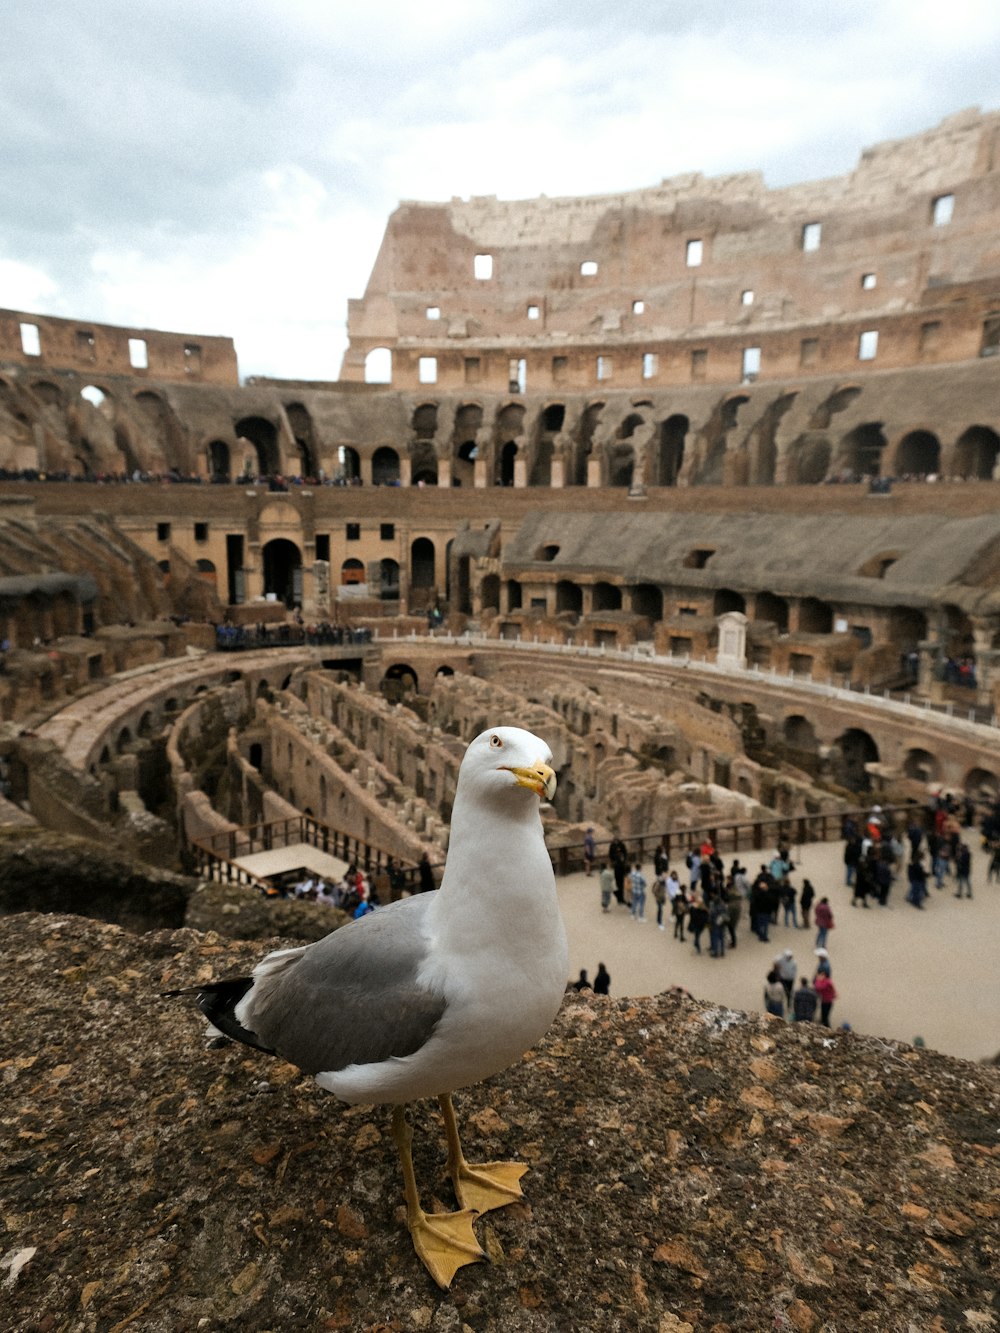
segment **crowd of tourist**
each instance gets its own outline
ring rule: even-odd
[[[818,892],[807,876],[797,883],[790,848],[782,842],[754,874],[736,856],[728,867],[710,840],[689,848],[681,865],[671,867],[664,844],[656,848],[650,877],[619,837],[609,843],[607,859],[596,866],[592,828],[583,841],[586,874],[597,868],[601,910],[604,914],[625,911],[636,925],[654,924],[698,955],[721,961],[747,931],[761,944],[771,944],[775,930],[810,931],[810,967],[800,968],[793,947],[779,949],[768,965],[763,997],[765,1011],[795,1021],[816,1021],[829,1026],[836,998],[830,946],[836,923],[830,896]],[[967,832],[977,819],[974,803],[942,792],[934,795],[924,811],[916,807],[907,827],[895,827],[876,803],[863,821],[845,817],[843,828],[844,885],[851,890],[850,907],[889,907],[894,888],[905,886],[904,902],[923,911],[931,886],[961,899],[972,898],[971,855]],[[1000,801],[982,819],[981,842],[990,855],[986,882],[1000,882]]]
[[[328,622],[304,623],[300,618],[295,622],[285,621],[273,624],[260,623],[249,626],[222,623],[215,626],[216,646],[219,651],[229,652],[276,646],[321,645],[340,646],[371,643],[374,634],[370,628],[333,625]]]

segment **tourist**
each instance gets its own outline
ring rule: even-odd
[[[783,924],[787,929],[791,923],[792,928],[798,929],[797,908],[797,891],[786,875],[779,884],[780,897],[783,908]]]
[[[665,879],[661,873],[654,878],[653,887],[653,894],[656,905],[656,918],[659,930],[665,930],[663,919],[664,908],[667,898]]]
[[[790,1003],[795,980],[799,971],[791,949],[786,949],[774,959],[774,968],[784,988],[786,999]]]
[[[672,896],[672,914],[674,922],[673,937],[683,943],[685,939],[684,927],[689,908],[688,897],[678,883],[678,892]]]
[[[695,952],[701,954],[700,938],[709,921],[709,914],[703,899],[698,895],[694,895],[688,911],[688,925],[693,940]]]
[[[583,853],[585,872],[587,878],[591,876],[594,866],[596,847],[593,828],[588,826],[583,841]]]
[[[629,877],[629,882],[632,918],[640,923],[645,924],[645,918],[644,914],[647,885],[646,877],[642,873],[640,864],[636,862]]]
[[[603,962],[599,962],[593,985],[593,990],[594,994],[608,995],[610,986],[611,978]]]
[[[822,972],[818,972],[814,980],[814,988],[820,1003],[821,1016],[820,1021],[822,1025],[829,1027],[830,1014],[834,1001],[839,997],[831,977]]]
[[[827,897],[822,897],[815,909],[815,921],[817,928],[815,944],[817,948],[826,947],[828,932],[833,929],[835,924],[832,910]]]
[[[761,942],[768,942],[769,937],[770,913],[769,895],[770,881],[765,868],[761,866],[761,872],[754,881],[751,890],[750,905],[751,927]]]
[[[571,988],[579,993],[585,990],[591,990],[592,988],[588,978],[586,969],[581,969],[577,981],[571,983]]]
[[[737,886],[735,880],[731,878],[726,896],[728,918],[727,923],[730,947],[735,948],[737,943],[736,929],[741,920],[744,900],[743,894]]]
[[[826,948],[821,947],[814,950],[814,954],[817,959],[815,970],[816,975],[822,973],[828,977],[832,975],[832,971],[829,953]]]
[[[628,868],[628,853],[625,843],[617,836],[609,843],[608,856],[612,868],[616,886],[614,895],[619,904],[625,905],[625,880]]]
[[[955,853],[955,873],[957,889],[954,897],[962,899],[964,890],[964,896],[971,899],[972,895],[970,879],[971,863],[971,855],[969,847],[963,840],[959,839]]]
[[[780,1018],[784,1018],[785,991],[776,968],[772,968],[768,974],[764,991],[764,997],[765,1009],[767,1013]]]
[[[728,902],[719,894],[713,894],[708,904],[710,937],[710,952],[712,957],[722,958],[725,954],[725,935],[729,920]]]
[[[802,915],[802,928],[810,929],[810,914],[815,897],[815,890],[809,879],[804,879],[799,898],[799,904]]]
[[[912,859],[907,868],[907,875],[909,887],[906,897],[906,901],[918,909],[923,910],[924,899],[928,896],[927,881],[927,872],[918,856]]]
[[[610,910],[610,904],[615,885],[614,876],[606,861],[602,862],[600,867],[599,878],[600,896],[602,911],[607,914]]]
[[[806,1021],[810,1022],[814,1020],[818,1002],[817,992],[809,983],[808,979],[803,976],[798,990],[794,994],[792,1002],[792,1013],[793,1021],[800,1022]]]

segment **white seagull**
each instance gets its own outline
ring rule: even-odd
[[[446,866],[439,891],[394,902],[306,947],[270,953],[247,977],[200,986],[198,1004],[218,1032],[278,1056],[315,1075],[317,1084],[349,1104],[387,1103],[393,1106],[392,1133],[401,1159],[409,1228],[418,1254],[439,1285],[447,1288],[459,1267],[485,1257],[471,1226],[475,1215],[516,1201],[526,1166],[512,1161],[472,1166],[462,1152],[450,1093],[509,1067],[544,1034],[559,1008],[566,982],[569,955],[539,813],[539,797],[550,801],[557,785],[549,746],[525,730],[507,726],[487,729],[470,744],[460,766]],[[448,1145],[448,1167],[460,1211],[438,1215],[423,1212],[416,1186],[404,1103],[432,1096],[441,1103]]]

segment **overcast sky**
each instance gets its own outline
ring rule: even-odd
[[[336,379],[343,347],[347,297],[362,295],[387,217],[401,198],[436,200],[479,193],[512,198],[636,189],[680,172],[760,169],[771,186],[843,173],[869,144],[914,133],[967,106],[1000,106],[1000,3],[992,0],[527,0],[88,0],[6,0],[0,42],[0,306],[102,322],[235,337],[242,374]]]

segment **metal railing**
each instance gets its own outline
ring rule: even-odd
[[[697,658],[688,654],[668,655],[655,654],[651,643],[641,643],[626,649],[570,643],[555,643],[524,638],[498,639],[477,632],[458,635],[436,633],[432,636],[410,632],[404,634],[379,634],[374,641],[379,647],[402,643],[445,645],[460,648],[483,647],[501,650],[538,652],[664,667],[682,670],[692,669],[734,680],[746,680],[791,687],[799,691],[854,704],[861,699],[877,708],[910,717],[931,714],[946,717],[961,728],[972,726],[996,729],[1000,726],[996,713],[982,706],[967,706],[949,701],[939,702],[916,697],[906,691],[852,684],[847,677],[828,676],[826,681],[817,681],[806,675],[792,672],[783,673],[772,667],[738,667],[720,664],[708,658]]]
[[[844,820],[851,818],[859,828],[864,827],[871,809],[869,805],[841,811],[831,811],[744,821],[723,822],[710,820],[688,827],[668,829],[660,834],[652,833],[622,838],[631,861],[650,862],[657,846],[662,846],[672,864],[689,850],[709,841],[720,854],[738,854],[752,851],[775,850],[780,843],[794,848],[805,843],[835,841],[843,837]],[[563,875],[579,872],[585,868],[583,841],[551,848],[550,853],[556,873]],[[916,813],[924,824],[925,810],[917,801],[893,806],[883,806],[881,813],[891,828],[910,821]],[[595,843],[595,865],[609,859],[608,849],[612,840],[603,840]]]

